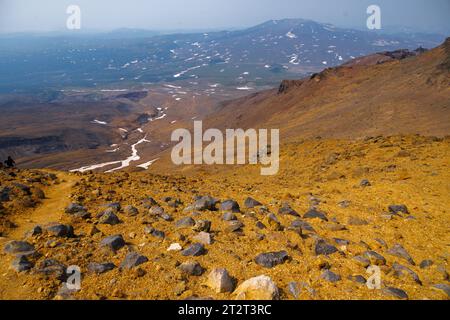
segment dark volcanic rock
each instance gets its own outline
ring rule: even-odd
[[[112,212],[108,211],[105,211],[101,216],[98,221],[100,224],[115,225],[119,224],[120,222],[120,221],[117,215]]]
[[[179,220],[175,223],[175,226],[180,229],[183,228],[190,228],[194,226],[195,224],[195,220],[190,217],[186,217]]]
[[[288,203],[284,203],[282,207],[278,210],[278,214],[283,215],[289,215],[297,217],[301,217],[300,216],[295,210],[294,211]]]
[[[327,243],[323,240],[319,240],[316,242],[315,249],[315,254],[318,255],[330,255],[335,253],[338,252],[338,249],[334,246]]]
[[[315,233],[316,232],[312,226],[307,222],[299,219],[297,219],[291,223],[291,227],[295,229],[296,228],[300,228],[300,229]]]
[[[188,275],[196,276],[200,276],[203,274],[204,270],[198,262],[183,262],[178,268]]]
[[[400,299],[408,299],[408,296],[406,292],[400,289],[391,287],[385,287],[387,288],[383,288],[382,291],[385,295],[388,295],[393,296]]]
[[[223,211],[228,211],[234,213],[240,213],[240,207],[238,203],[236,201],[232,200],[226,200],[220,204],[220,210]]]
[[[449,298],[450,296],[450,285],[446,284],[437,284],[432,287],[439,290],[440,290],[445,293]]]
[[[288,253],[285,251],[282,251],[278,252],[272,252],[259,254],[255,259],[255,261],[257,264],[262,266],[266,268],[272,268],[276,266],[284,263],[288,258]]]
[[[404,276],[404,273],[409,274],[409,275],[417,284],[422,285],[422,283],[418,275],[412,270],[404,266],[397,263],[394,263],[392,267],[397,277],[401,277]]]
[[[244,203],[245,207],[250,209],[261,206],[263,205],[258,201],[250,197],[248,197],[245,201]]]
[[[123,261],[120,266],[121,269],[131,269],[147,262],[148,262],[148,258],[135,252],[130,252],[132,253],[128,253]]]
[[[4,247],[4,252],[11,254],[23,253],[30,252],[34,252],[35,249],[34,246],[27,242],[21,241],[11,241],[7,243],[6,243]]]
[[[237,220],[233,221],[231,221],[229,222],[227,228],[226,226],[226,231],[229,232],[236,232],[241,231],[241,230],[244,226],[245,225],[241,222]]]
[[[364,253],[364,257],[366,257],[371,263],[372,264],[380,266],[381,265],[385,265],[386,263],[386,259],[380,254],[374,251],[368,251]]]
[[[116,267],[115,266],[113,263],[89,263],[88,268],[89,272],[98,274],[102,274],[112,270]]]
[[[204,220],[198,220],[195,224],[193,228],[192,229],[197,232],[206,232],[206,233],[210,231],[212,223],[210,222],[212,221]]]
[[[43,261],[35,268],[36,273],[41,274],[47,277],[57,279],[63,281],[67,278],[66,269],[67,269],[65,265],[56,260],[52,259],[47,259]]]
[[[74,203],[72,203],[65,209],[65,213],[70,214],[75,214],[81,212],[85,212],[86,210],[82,205]]]
[[[19,256],[14,259],[11,265],[11,268],[17,272],[22,272],[30,270],[33,266],[33,264],[26,258],[28,257],[21,255],[23,256]]]
[[[195,243],[187,248],[180,253],[184,256],[200,256],[205,254],[206,252],[206,251],[203,244],[197,243]]]
[[[392,205],[388,207],[389,212],[392,214],[397,214],[401,213],[405,214],[409,214],[409,211],[406,205]]]
[[[302,217],[305,219],[312,219],[316,218],[320,219],[324,221],[328,221],[328,219],[325,213],[317,211],[316,209],[311,209]]]
[[[412,265],[415,265],[415,263],[411,256],[409,254],[400,244],[396,244],[396,245],[387,251],[388,254],[401,258],[407,261]]]
[[[218,202],[217,200],[209,196],[204,196],[196,199],[196,200],[192,207],[193,210],[203,211],[207,210],[212,211],[216,211],[216,205]]]
[[[45,230],[51,235],[57,237],[63,237],[70,238],[74,236],[74,230],[72,226],[55,223],[51,224],[47,225],[49,226],[45,226]]]
[[[222,220],[226,221],[230,221],[237,220],[237,219],[236,215],[230,212],[227,212],[223,214],[222,219]]]
[[[420,264],[420,268],[423,269],[425,269],[433,265],[433,261],[431,260],[423,260]]]
[[[337,282],[341,280],[341,276],[336,274],[329,270],[325,270],[321,275],[321,278],[330,282]]]
[[[116,251],[120,249],[125,246],[125,242],[122,236],[123,235],[114,235],[103,239],[100,244],[101,247],[105,247],[110,249],[114,251]]]
[[[138,209],[130,205],[126,205],[128,206],[125,206],[123,210],[126,215],[130,216],[134,216],[138,215],[139,212]]]
[[[157,238],[164,239],[165,237],[165,233],[162,231],[156,230],[155,228],[151,227],[146,227],[144,231],[147,234],[152,235],[152,236]]]

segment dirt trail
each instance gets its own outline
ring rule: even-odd
[[[6,242],[13,240],[19,240],[23,239],[26,232],[36,225],[44,225],[53,222],[59,222],[64,209],[71,202],[69,197],[73,186],[78,180],[77,176],[72,176],[66,173],[59,172],[57,175],[61,183],[56,185],[52,185],[45,190],[46,198],[41,205],[34,209],[30,210],[28,214],[15,216],[14,222],[18,227],[13,229],[8,235],[0,240],[0,246],[2,249]],[[27,281],[22,278],[15,272],[11,272],[9,268],[12,258],[2,253],[0,256],[0,299],[39,299],[38,293],[32,290],[32,286],[27,285]]]

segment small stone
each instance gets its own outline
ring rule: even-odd
[[[88,232],[89,235],[92,236],[96,235],[97,234],[102,232],[94,225],[92,226],[91,226],[89,231]]]
[[[56,260],[52,259],[46,259],[40,263],[35,269],[36,273],[41,274],[49,278],[59,279],[57,280],[64,281],[67,277],[66,270],[66,266],[63,265],[63,264]]]
[[[256,223],[256,227],[261,230],[263,230],[267,228],[262,222],[258,221]]]
[[[325,213],[317,211],[316,209],[311,209],[302,217],[305,219],[312,219],[316,218],[320,219],[324,221],[328,221],[328,219]]]
[[[33,264],[26,258],[28,257],[21,255],[23,256],[19,256],[14,259],[11,265],[11,268],[17,272],[22,272],[30,270],[33,266]]]
[[[115,267],[116,266],[112,263],[89,263],[88,266],[88,271],[92,273],[101,274],[105,273],[114,269]]]
[[[406,205],[392,205],[388,207],[389,212],[396,215],[400,213],[405,214],[409,214],[409,211]]]
[[[202,244],[207,245],[211,245],[213,241],[212,238],[211,234],[206,232],[200,232],[200,233],[193,237],[193,241],[194,240]]]
[[[200,276],[202,275],[204,271],[200,264],[197,262],[183,262],[178,268],[184,272],[185,273],[192,276]]]
[[[167,251],[171,252],[169,251],[180,251],[182,250],[182,246],[178,243],[175,243],[171,244],[167,250]]]
[[[35,250],[34,246],[27,242],[23,241],[14,241],[7,242],[4,247],[4,252],[6,253],[13,254],[30,252],[34,252]]]
[[[414,266],[415,264],[414,260],[412,258],[406,250],[399,244],[395,244],[392,248],[387,251],[388,254],[401,258],[407,261],[412,265]]]
[[[39,225],[36,226],[31,229],[31,230],[26,233],[27,238],[28,237],[32,237],[42,234],[43,230],[42,229]]]
[[[299,287],[297,282],[290,282],[288,285],[288,292],[296,299],[298,299],[299,295],[300,295],[301,291]]]
[[[235,294],[237,300],[279,300],[279,289],[275,284],[270,277],[263,275],[249,279],[244,282],[236,289]]]
[[[189,228],[193,227],[195,224],[195,220],[190,217],[186,217],[179,220],[175,223],[175,225],[178,229]]]
[[[148,262],[148,258],[135,252],[130,252],[132,253],[128,253],[123,261],[120,266],[121,269],[131,269],[147,262]]]
[[[338,252],[338,249],[334,246],[327,243],[323,240],[319,240],[316,242],[315,249],[315,254],[318,255],[330,255],[335,253]]]
[[[122,236],[123,235],[114,235],[105,238],[100,242],[100,246],[108,248],[114,251],[116,251],[120,249],[125,246],[125,242]]]
[[[198,197],[192,207],[193,210],[204,211],[208,210],[211,211],[215,211],[216,209],[217,200],[209,196],[205,196],[203,197]]]
[[[72,226],[55,223],[51,224],[47,225],[49,226],[45,226],[45,230],[51,235],[57,237],[63,237],[70,238],[74,236],[74,231]]]
[[[289,215],[297,217],[301,217],[300,216],[295,210],[294,211],[288,203],[284,203],[282,207],[278,210],[278,214],[283,215]]]
[[[223,211],[228,211],[234,213],[240,213],[240,207],[238,203],[236,201],[232,200],[226,200],[220,204],[220,210]]]
[[[116,225],[120,223],[120,221],[116,214],[112,213],[114,212],[105,211],[101,216],[99,219],[98,224]]]
[[[65,209],[65,213],[70,214],[75,214],[81,212],[85,212],[86,210],[82,205],[74,203],[72,203]]]
[[[283,227],[282,228],[281,224],[278,219],[274,214],[270,213],[266,215],[263,221],[265,225],[267,225],[270,230],[275,231],[282,231]]]
[[[404,276],[404,272],[406,272],[417,284],[422,285],[422,283],[418,275],[412,270],[404,266],[397,263],[394,263],[392,267],[393,271],[394,269],[395,276],[400,277]]]
[[[153,198],[149,197],[142,200],[142,205],[145,209],[149,209],[152,208],[152,207],[157,205],[157,203]]]
[[[387,288],[383,288],[382,291],[385,295],[388,295],[393,296],[400,299],[408,299],[408,296],[406,292],[400,289],[391,287],[385,287]]]
[[[354,276],[349,276],[348,279],[355,282],[360,284],[364,284],[364,286],[367,282],[367,280],[361,275],[358,275]]]
[[[217,268],[212,270],[208,277],[207,284],[207,285],[217,293],[219,293],[232,292],[234,288],[234,282],[233,280],[228,273],[227,269]]]
[[[329,270],[325,270],[321,275],[320,277],[323,279],[333,283],[336,282],[341,281],[341,276],[336,274]]]
[[[337,223],[327,223],[324,227],[328,230],[329,230],[334,232],[347,230],[347,229],[344,225]]]
[[[381,265],[386,265],[386,260],[383,256],[378,253],[374,251],[368,251],[364,253],[364,258],[365,256],[369,260],[372,265],[383,266]]]
[[[361,187],[370,187],[371,185],[370,181],[366,179],[365,179],[361,181],[360,184]]]
[[[209,232],[211,228],[211,221],[205,220],[198,220],[195,224],[193,228],[194,231],[199,232]]]
[[[138,209],[130,205],[128,205],[124,207],[124,213],[129,216],[134,216],[138,215],[139,212]]]
[[[185,256],[200,256],[205,254],[206,252],[206,251],[203,244],[199,243],[195,243],[183,251],[182,250],[182,255]]]
[[[164,209],[158,206],[154,206],[149,209],[149,213],[152,215],[159,216],[163,214],[164,213]]]
[[[245,207],[250,209],[261,206],[263,205],[258,201],[250,197],[248,197],[245,201],[244,203]]]
[[[315,233],[315,231],[313,227],[307,222],[299,219],[298,219],[291,223],[291,228],[295,229],[299,229],[308,231],[314,233]]]
[[[339,207],[345,209],[349,207],[351,203],[349,200],[343,200],[338,203]]]
[[[226,228],[226,231],[231,233],[234,232],[241,231],[241,230],[244,226],[244,224],[242,222],[238,221],[231,221]]]
[[[368,221],[365,220],[357,217],[351,216],[348,220],[348,224],[354,226],[364,226],[369,224]]]
[[[165,237],[165,233],[162,231],[157,230],[152,227],[146,227],[144,230],[145,233],[157,238],[164,239]]]
[[[227,212],[223,214],[222,219],[222,220],[226,221],[230,221],[237,220],[237,219],[236,215],[230,212]]]
[[[369,267],[371,263],[371,261],[367,258],[363,256],[355,256],[354,259],[358,264],[359,265],[365,268]]]
[[[182,295],[186,290],[186,283],[184,282],[180,282],[175,286],[174,290],[174,294],[178,296]]]
[[[433,261],[431,260],[423,260],[420,264],[420,268],[423,269],[425,269],[433,265]]]
[[[279,252],[272,252],[259,254],[255,259],[255,261],[257,264],[266,268],[272,268],[276,266],[284,263],[288,258],[288,253],[285,251],[281,251]]]
[[[441,290],[443,292],[449,297],[450,297],[450,285],[446,284],[437,284],[432,287],[438,290]]]

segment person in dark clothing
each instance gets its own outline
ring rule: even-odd
[[[7,168],[14,168],[15,166],[15,162],[12,158],[11,156],[8,156],[7,160],[5,161],[4,162]]]

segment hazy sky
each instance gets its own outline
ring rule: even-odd
[[[271,19],[294,18],[303,18],[332,23],[338,26],[347,26],[363,28],[366,24],[367,15],[366,10],[369,5],[376,4],[382,8],[382,22],[384,26],[393,25],[410,27],[423,30],[450,34],[450,0],[165,0],[161,1],[153,0],[0,0],[0,32],[65,30],[67,16],[66,9],[71,4],[79,5],[82,13],[82,29],[87,30],[109,30],[119,28],[141,28],[157,30],[194,29],[223,29],[233,27],[248,27]]]

